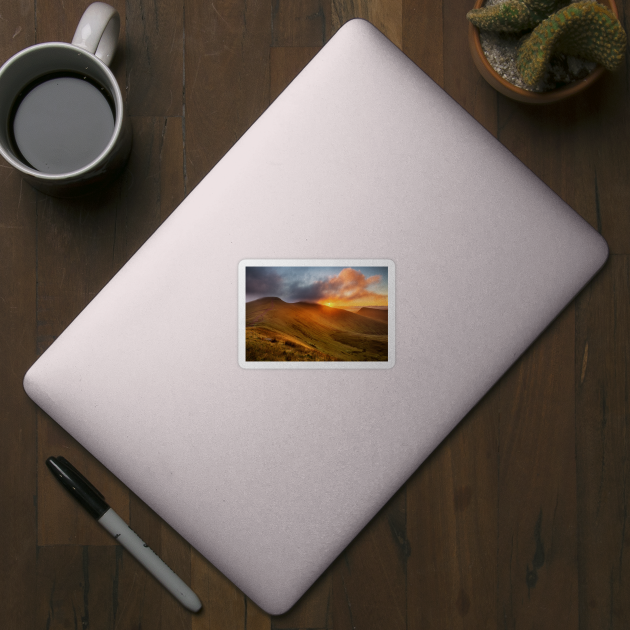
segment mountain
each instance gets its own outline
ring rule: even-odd
[[[367,307],[363,307],[356,313],[359,315],[387,323],[388,323],[388,310],[381,310]]]
[[[387,361],[388,326],[386,321],[341,309],[305,302],[287,303],[279,298],[267,297],[246,303],[246,360],[287,360],[328,361],[334,360],[349,361]],[[379,313],[375,309],[365,309]]]

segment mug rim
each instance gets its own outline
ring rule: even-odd
[[[27,47],[10,57],[0,68],[0,81],[7,68],[18,59],[28,55],[37,50],[44,48],[64,48],[73,52],[78,51],[89,56],[106,74],[111,84],[109,88],[115,101],[116,112],[114,130],[108,144],[94,160],[77,170],[64,173],[52,174],[44,173],[26,165],[7,152],[0,142],[0,153],[8,163],[22,173],[43,181],[54,182],[62,182],[66,180],[73,180],[93,170],[98,170],[99,163],[106,161],[108,155],[115,146],[122,130],[124,113],[124,104],[122,93],[115,77],[109,67],[95,55],[75,45],[63,42],[45,42]]]

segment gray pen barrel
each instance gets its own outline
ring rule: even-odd
[[[145,544],[118,514],[111,507],[97,521],[124,547],[183,605],[188,609],[194,612],[198,611],[202,605],[200,600],[195,594],[157,555],[149,546]]]

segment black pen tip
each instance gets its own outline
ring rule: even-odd
[[[47,466],[59,481],[72,495],[94,518],[99,519],[109,508],[101,492],[91,484],[92,483],[66,459],[60,455],[56,457],[49,457],[46,461]]]

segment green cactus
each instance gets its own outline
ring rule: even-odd
[[[469,11],[466,16],[474,25],[483,30],[512,33],[519,32],[533,28],[555,11],[566,4],[570,0],[508,0],[499,4]]]
[[[568,54],[600,64],[609,70],[617,69],[624,56],[627,40],[625,32],[614,14],[607,8],[595,2],[586,0],[568,5],[539,24],[523,42],[519,49],[517,60],[517,68],[523,79],[529,85],[534,85],[544,77],[551,56],[555,53]]]

